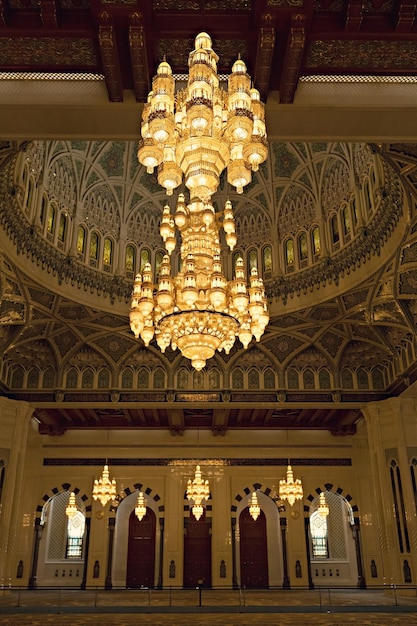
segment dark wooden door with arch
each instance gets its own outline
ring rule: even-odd
[[[148,506],[146,514],[140,522],[132,510],[129,520],[128,554],[127,559],[127,569],[126,586],[130,588],[150,587],[154,587],[155,573],[155,547],[156,525],[156,517],[153,511]]]
[[[245,508],[240,515],[239,520],[240,544],[240,563],[241,585],[250,588],[267,588],[269,585],[266,522],[265,514],[261,511],[258,518],[255,522],[250,515],[248,508]]]
[[[187,588],[200,586],[211,587],[211,520],[207,519],[204,511],[202,516],[198,522],[191,512],[189,518],[185,520],[184,539],[184,574],[183,585]]]

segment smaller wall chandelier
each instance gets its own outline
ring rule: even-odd
[[[203,480],[200,465],[196,465],[195,475],[193,480],[189,479],[188,481],[186,495],[188,500],[192,501],[192,512],[197,521],[201,518],[204,509],[202,504],[209,499],[210,493],[209,483],[208,480]]]
[[[139,521],[141,521],[146,514],[147,508],[147,500],[144,496],[143,492],[139,492],[137,502],[137,504],[135,508],[135,514]]]
[[[249,512],[254,521],[256,521],[260,514],[260,508],[257,497],[256,491],[254,491],[249,499]]]
[[[94,479],[93,494],[93,500],[99,500],[104,507],[108,502],[116,497],[116,483],[115,479],[110,480],[109,473],[109,469],[107,464],[104,466],[102,474],[99,479]]]
[[[329,505],[328,507],[325,497],[325,495],[322,491],[320,494],[318,508],[317,506],[317,511],[321,517],[326,518],[329,514]]]
[[[294,480],[293,470],[289,463],[287,467],[286,479],[281,479],[279,482],[279,497],[283,500],[287,500],[290,506],[294,504],[296,500],[300,500],[303,496],[303,492],[301,480],[297,478]]]
[[[77,514],[78,510],[76,505],[75,494],[76,493],[72,492],[71,491],[68,504],[65,511],[66,511],[66,516],[71,519],[73,517]]]

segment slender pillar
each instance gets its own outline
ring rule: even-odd
[[[158,590],[163,588],[163,567],[164,545],[164,518],[159,518],[160,530],[160,539],[159,562],[159,570],[157,586]]]
[[[90,535],[91,520],[88,516],[85,521],[86,523],[85,539],[84,560],[83,578],[81,583],[80,588],[84,590],[86,589],[86,585],[88,568],[88,557],[89,553]]]
[[[234,589],[238,588],[237,576],[236,563],[236,518],[232,518],[231,522],[231,526],[232,560],[232,584]]]
[[[105,583],[105,589],[112,589],[112,571],[113,549],[114,538],[115,526],[115,518],[110,518],[108,521],[108,534],[109,532],[108,548],[107,569]]]
[[[40,518],[37,518],[35,521],[33,550],[32,559],[31,572],[28,585],[28,589],[36,589],[37,585],[36,578],[37,580],[37,572],[39,552],[39,548],[40,540],[42,536],[42,532],[43,526],[41,525]]]
[[[352,533],[355,545],[355,549],[357,565],[358,576],[358,580],[357,584],[358,588],[365,589],[366,585],[363,568],[361,548],[360,541],[360,536],[359,519],[355,518],[355,524],[351,526]]]
[[[288,564],[287,538],[287,522],[286,518],[280,518],[280,526],[282,543],[283,559],[283,567],[284,571],[283,580],[283,589],[290,589],[290,582]]]
[[[314,583],[312,578],[311,567],[311,559],[310,544],[309,521],[309,517],[304,517],[305,529],[305,537],[306,551],[307,567],[308,581],[308,585],[310,589],[314,589]]]

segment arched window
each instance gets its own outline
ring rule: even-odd
[[[131,369],[127,368],[123,371],[122,375],[121,386],[124,389],[129,389],[133,388],[133,373]]]
[[[47,198],[44,194],[42,197],[40,213],[39,217],[39,221],[42,226],[44,225],[46,215],[46,211],[48,202]]]
[[[315,387],[315,383],[313,370],[307,369],[303,371],[303,385],[304,389],[314,389]]]
[[[78,228],[77,239],[77,252],[78,256],[82,258],[84,257],[85,249],[86,230],[85,229],[81,224]]]
[[[264,375],[264,388],[267,389],[274,389],[275,387],[275,375],[273,370],[269,368],[265,370]]]
[[[357,378],[358,388],[361,389],[369,389],[369,382],[368,375],[367,371],[361,368],[360,367],[357,371]]]
[[[333,214],[330,221],[331,234],[331,238],[333,245],[333,246],[336,250],[339,246],[339,243],[340,239],[338,226],[337,219],[337,215]]]
[[[162,263],[164,257],[164,253],[161,251],[157,251],[155,259],[155,274],[156,280],[159,276],[159,275]]]
[[[82,375],[82,388],[85,389],[89,389],[93,388],[94,379],[94,375],[93,371],[89,368],[85,370],[84,371]]]
[[[272,277],[272,250],[271,246],[268,245],[263,248],[262,254],[263,268],[262,266],[263,272],[263,276],[266,280],[267,279]]]
[[[29,371],[27,379],[27,387],[30,389],[36,389],[38,388],[39,380],[39,371],[37,368],[33,368]]]
[[[312,245],[313,249],[313,254],[315,258],[320,255],[321,250],[320,231],[318,226],[314,226],[311,232]]]
[[[251,368],[249,371],[248,376],[248,388],[251,389],[259,389],[259,373],[255,368]]]
[[[317,510],[319,499],[319,495],[312,501],[310,511],[310,530],[312,546],[312,558],[320,560],[325,559],[330,559],[334,561],[346,561],[350,556],[349,543],[353,542],[352,535],[347,533],[349,526],[353,525],[354,521],[352,508],[345,498],[337,493],[330,491],[324,491],[325,500],[329,510],[328,517],[321,517]]]
[[[188,389],[189,385],[188,380],[188,370],[184,368],[182,368],[178,371],[177,378],[177,385],[178,389]]]
[[[140,271],[142,272],[144,268],[147,263],[150,263],[150,252],[148,249],[144,248],[141,250],[140,257]]]
[[[297,370],[293,368],[292,368],[287,371],[288,388],[291,389],[299,389],[299,378]]]
[[[55,227],[56,211],[55,206],[51,204],[49,207],[47,225],[47,235],[49,239],[53,238],[54,229]]]
[[[330,389],[331,387],[330,374],[328,370],[323,368],[319,370],[319,385],[320,389]]]
[[[249,251],[248,258],[249,269],[248,273],[250,274],[250,270],[254,268],[257,268],[258,264],[257,254],[257,250],[252,249]]]
[[[149,372],[146,367],[142,367],[139,369],[138,376],[138,388],[141,389],[149,389]]]
[[[91,234],[90,239],[89,256],[90,260],[90,264],[94,265],[95,267],[97,264],[98,257],[99,251],[99,236],[94,230]]]
[[[42,384],[42,388],[47,389],[52,389],[55,385],[55,374],[53,368],[49,367],[44,371],[43,375]]]
[[[103,263],[106,269],[110,268],[112,264],[113,252],[113,243],[111,239],[107,237],[105,239],[104,237],[103,254]]]
[[[67,537],[66,558],[73,558],[78,559],[82,558],[83,544],[83,540],[85,529],[85,515],[80,511],[78,511],[72,518],[68,518],[67,527]]]
[[[211,367],[208,374],[209,388],[212,389],[220,389],[220,374],[218,370],[218,369]]]
[[[98,375],[98,388],[103,389],[107,389],[109,388],[110,378],[110,374],[108,370],[104,368],[102,369],[101,369]]]
[[[243,374],[242,370],[237,368],[233,370],[232,377],[232,387],[235,389],[243,389],[244,385],[243,378]]]
[[[71,389],[76,389],[78,386],[78,371],[74,368],[72,368],[68,370],[66,377],[66,388]]]
[[[127,276],[131,277],[135,273],[136,263],[136,248],[131,244],[127,244],[125,252],[125,271]]]
[[[346,368],[342,370],[342,371],[341,377],[342,387],[346,389],[354,389],[353,378],[352,371]]]
[[[157,368],[154,373],[153,376],[153,388],[156,389],[164,389],[165,387],[165,374],[162,368]]]
[[[351,225],[349,208],[348,206],[344,206],[342,212],[342,218],[343,230],[344,238],[346,242],[350,241],[351,229]]]
[[[61,244],[60,248],[61,247],[62,247],[65,242],[67,227],[67,216],[63,213],[61,213],[60,216],[59,220],[58,233],[58,245]]]
[[[288,270],[293,270],[294,268],[294,242],[292,238],[290,238],[285,241],[285,263]]]
[[[19,366],[17,366],[13,371],[11,379],[11,387],[16,389],[21,388],[23,387],[24,373],[24,369]]]
[[[308,262],[308,255],[307,236],[305,232],[301,232],[299,236],[298,241],[299,255],[300,261],[302,266],[305,266],[307,260]]]
[[[329,555],[328,550],[328,542],[327,519],[326,517],[322,517],[316,510],[310,517],[310,529],[312,544],[312,554],[313,558],[328,558]]]

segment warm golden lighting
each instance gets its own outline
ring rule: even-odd
[[[292,506],[296,500],[302,499],[303,495],[303,491],[301,481],[300,479],[294,479],[293,473],[291,465],[288,465],[287,470],[286,479],[281,479],[279,482],[279,497],[283,500],[287,500],[290,506]]]
[[[102,474],[100,478],[94,480],[93,492],[93,496],[94,500],[99,500],[104,507],[108,502],[116,497],[116,482],[113,478],[110,482],[108,464],[104,465]]]
[[[319,499],[319,504],[317,508],[317,510],[320,516],[326,518],[329,514],[329,506],[328,506],[325,498],[325,494],[321,491]]]
[[[147,506],[147,500],[144,496],[143,492],[139,492],[138,498],[137,500],[137,504],[135,508],[135,514],[139,521],[141,521],[146,514]]]
[[[186,495],[187,495],[187,499],[193,502],[192,507],[192,511],[197,521],[200,519],[203,513],[203,502],[209,499],[210,493],[209,484],[208,480],[203,480],[200,465],[196,465],[195,475],[192,482],[190,478],[188,481]]]
[[[78,510],[76,505],[75,494],[76,493],[72,492],[71,491],[68,504],[66,508],[66,515],[69,519],[73,517],[77,514]]]
[[[256,492],[252,492],[252,494],[249,500],[249,512],[254,521],[256,521],[260,514],[260,507],[258,501]]]
[[[267,157],[267,150],[264,106],[256,89],[251,88],[251,79],[242,60],[235,61],[229,78],[227,92],[220,88],[217,67],[218,55],[211,49],[211,38],[202,32],[195,40],[195,49],[189,55],[189,75],[187,87],[175,94],[175,81],[169,64],[165,61],[160,64],[143,112],[138,160],[151,172],[158,165],[158,180],[169,196],[183,181],[190,192],[190,201],[186,203],[184,194],[180,192],[174,213],[165,205],[159,229],[167,251],[160,268],[158,284],[154,284],[151,265],[147,264],[135,278],[130,311],[130,326],[137,339],[139,335],[147,346],[154,337],[163,353],[170,344],[173,350],[178,348],[197,370],[201,370],[218,349],[229,353],[237,336],[246,349],[253,336],[259,342],[269,319],[263,282],[255,267],[251,269],[248,286],[242,259],[237,259],[233,281],[227,281],[224,275],[221,258],[220,228],[224,230],[226,243],[232,251],[237,241],[232,205],[228,200],[222,213],[216,213],[210,198],[218,188],[221,172],[228,167],[228,181],[240,193],[251,180],[251,175]],[[181,269],[174,278],[171,274],[170,255],[176,246],[176,230],[181,234]]]

